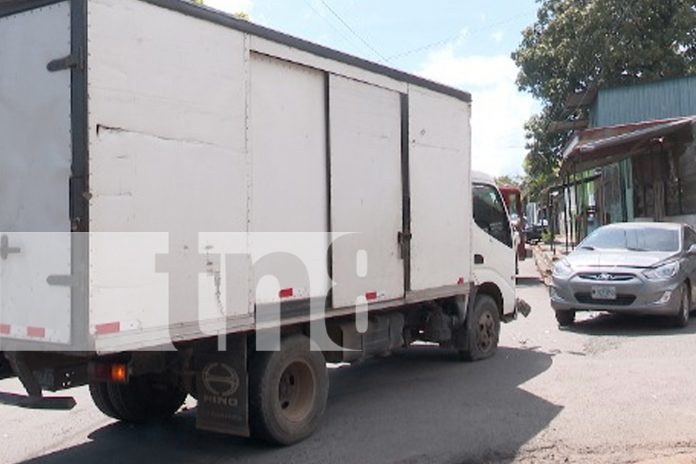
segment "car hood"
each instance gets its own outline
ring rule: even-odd
[[[645,252],[623,251],[610,251],[606,250],[600,251],[578,250],[566,258],[571,265],[576,268],[593,267],[619,267],[650,268],[677,255],[677,253],[671,252]]]

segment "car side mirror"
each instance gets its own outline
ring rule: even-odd
[[[692,256],[696,256],[696,244],[692,245],[691,246],[687,251],[687,255]]]

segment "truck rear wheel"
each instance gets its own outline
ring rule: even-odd
[[[310,350],[310,341],[305,335],[295,335],[282,340],[280,351],[256,354],[250,365],[250,390],[249,397],[251,431],[253,436],[278,445],[290,445],[306,439],[316,430],[326,407],[329,382],[325,359],[321,352]]]
[[[174,415],[183,404],[187,395],[176,387],[162,382],[158,382],[150,376],[133,377],[128,384],[96,383],[90,384],[90,392],[94,402],[98,409],[108,416],[124,422],[137,424],[167,419]]]
[[[93,382],[89,384],[89,391],[94,404],[106,416],[119,420],[120,419],[113,406],[109,397],[107,382]]]
[[[466,348],[460,351],[460,357],[464,360],[472,362],[489,358],[495,355],[498,346],[500,330],[500,309],[494,299],[487,295],[477,295],[472,311],[468,315],[465,325],[466,333]]]

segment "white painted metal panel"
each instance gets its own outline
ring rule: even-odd
[[[98,349],[113,349],[127,342],[160,340],[172,323],[183,337],[196,338],[205,329],[217,333],[225,329],[227,320],[248,317],[251,310],[248,291],[235,291],[230,295],[223,294],[224,266],[215,263],[224,261],[224,247],[203,238],[208,233],[246,233],[248,226],[248,154],[246,137],[248,58],[245,36],[237,31],[137,0],[93,0],[89,2],[90,190],[90,229],[93,234],[107,234],[90,242],[90,306],[92,326],[119,322],[129,330],[97,340]],[[185,312],[173,310],[175,303],[169,299],[179,282],[171,270],[172,262],[188,271],[186,284],[196,284],[200,292],[188,292]],[[250,271],[249,266],[235,270],[235,278],[248,284]],[[153,238],[149,233],[164,233],[167,240]],[[164,262],[156,255],[165,250]],[[108,234],[125,233],[128,238]]]
[[[349,78],[399,92],[404,93],[407,91],[407,84],[384,75],[372,72],[338,61],[326,58],[276,42],[256,36],[251,35],[250,38],[250,47],[252,51],[309,67],[326,71],[336,75]]]
[[[484,257],[484,265],[474,265],[473,272],[474,281],[478,286],[487,283],[493,283],[500,289],[503,301],[503,314],[512,314],[515,308],[516,266],[514,248],[508,247],[491,236],[472,221],[472,241],[473,253]]]
[[[411,85],[409,94],[410,106],[410,175],[412,240],[411,263],[411,282],[413,291],[471,282],[471,239],[472,203],[470,178],[471,150],[470,105],[454,98],[416,87]]]
[[[332,178],[331,216],[333,231],[338,232],[354,232],[358,235],[338,240],[333,247],[333,275],[336,285],[333,292],[334,307],[354,306],[358,300],[389,300],[404,296],[404,264],[400,257],[397,237],[403,223],[401,151],[401,116],[400,97],[399,93],[336,76],[331,76],[330,83],[331,168]]]
[[[329,288],[327,254],[329,245],[328,226],[328,194],[325,103],[325,75],[320,71],[257,54],[251,54],[251,89],[250,144],[253,162],[253,175],[251,231],[266,233],[253,235],[252,253],[255,262],[271,254],[285,252],[296,258],[276,256],[274,276],[282,281],[262,282],[256,289],[256,304],[276,302],[280,300],[279,290],[293,288],[292,298],[325,297]],[[298,268],[298,260],[304,264],[307,273]],[[257,280],[263,279],[264,275],[256,275]]]
[[[69,183],[72,157],[70,123],[70,71],[50,73],[46,65],[53,60],[71,54],[69,2],[63,2],[0,19],[0,148],[0,235],[4,235],[6,247],[18,249],[0,261],[0,336],[9,335],[13,338],[70,344],[71,302],[69,287],[50,286],[46,281],[49,275],[69,276],[71,272],[69,199]]]

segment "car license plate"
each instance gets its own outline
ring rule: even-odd
[[[617,296],[616,287],[602,286],[592,287],[592,298],[596,300],[616,300]]]

